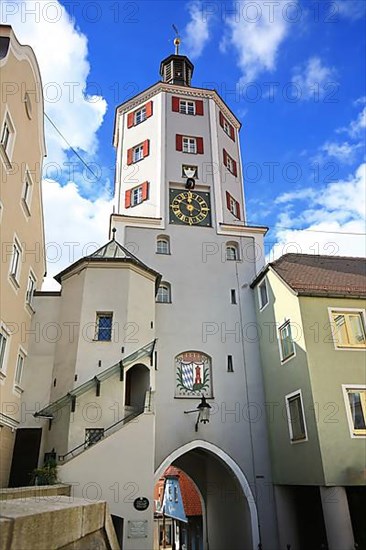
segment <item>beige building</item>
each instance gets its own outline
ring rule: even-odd
[[[286,254],[263,269],[252,284],[256,298],[258,330],[266,396],[267,415],[281,549],[291,544],[291,550],[305,550],[324,547],[334,550],[350,550],[354,548],[365,548],[366,540],[364,513],[366,502],[365,476],[366,468],[366,281],[365,260],[361,258],[322,256],[299,254]]]
[[[0,25],[0,78],[1,92],[0,115],[0,224],[1,250],[0,283],[0,385],[1,395],[0,428],[0,447],[1,457],[0,482],[2,487],[8,485],[15,432],[21,420],[21,397],[23,390],[23,371],[27,368],[28,334],[33,314],[33,295],[35,290],[41,286],[45,270],[44,236],[41,188],[41,174],[43,158],[45,153],[43,114],[43,99],[40,73],[36,58],[32,49],[19,43],[11,27],[6,25]]]

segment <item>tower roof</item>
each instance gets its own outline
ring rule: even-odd
[[[156,277],[157,282],[157,286],[161,279],[161,275],[157,272],[145,264],[138,258],[113,238],[113,239],[98,249],[93,253],[87,256],[81,258],[66,268],[54,277],[57,282],[61,283],[64,276],[74,270],[76,267],[93,262],[124,262],[131,263],[143,269]]]
[[[194,66],[187,56],[176,54],[172,54],[161,62],[160,67],[160,74],[164,83],[186,86],[191,86],[191,80],[194,70]]]

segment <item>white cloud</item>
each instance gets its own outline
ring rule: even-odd
[[[331,142],[327,142],[319,149],[323,152],[329,157],[334,158],[340,162],[346,164],[351,164],[354,162],[356,151],[362,147],[362,144],[351,144],[347,142],[341,143]]]
[[[301,189],[297,191],[283,193],[275,199],[275,203],[278,204],[288,203],[294,201],[309,199],[313,198],[315,194],[314,190],[310,188],[304,188],[306,189]]]
[[[364,107],[364,109],[359,114],[357,119],[351,122],[349,129],[349,132],[350,136],[354,138],[363,135],[364,137],[366,126],[366,107]]]
[[[356,139],[362,137],[364,141],[366,126],[366,105],[358,114],[357,118],[350,123],[347,127],[342,127],[337,129],[336,132],[337,134],[345,133],[349,135],[352,139]],[[354,102],[354,106],[363,105],[366,103],[366,97],[361,97]]]
[[[287,252],[299,252],[313,254],[324,254],[354,256],[366,256],[365,224],[366,210],[366,164],[361,164],[358,169],[345,180],[329,184],[322,190],[307,189],[299,191],[298,195],[288,193],[287,209],[279,217],[275,227],[276,243],[270,251],[269,261]],[[304,199],[305,195],[309,200],[306,209],[299,214],[294,215],[292,211],[292,203],[296,200]],[[285,204],[285,195],[281,195],[277,201]],[[352,233],[360,233],[360,235],[352,235]]]
[[[43,180],[43,200],[45,216],[45,228],[47,264],[47,275],[42,288],[43,290],[58,289],[59,285],[53,280],[53,276],[81,257],[90,254],[105,243],[108,239],[109,217],[112,211],[112,201],[107,196],[103,196],[94,201],[89,200],[81,197],[75,184],[71,182],[62,187],[58,182],[51,180]]]
[[[96,134],[103,121],[107,106],[100,90],[94,87],[89,89],[89,94],[85,96],[82,91],[85,90],[90,67],[88,61],[88,46],[86,36],[78,30],[65,9],[57,0],[52,1],[52,8],[45,9],[42,2],[31,0],[13,1],[3,0],[1,14],[4,23],[12,25],[19,41],[24,44],[29,44],[33,48],[39,63],[44,91],[45,111],[65,136],[72,146],[94,154],[98,145]],[[66,158],[63,152],[69,148],[46,120],[45,126],[47,140],[48,160],[62,164]],[[31,10],[35,11],[36,15],[30,14]]]
[[[303,65],[295,68],[292,82],[297,89],[299,97],[303,100],[312,100],[317,101],[327,93],[334,91],[328,87],[337,83],[335,81],[336,72],[334,68],[323,65],[321,59],[316,56],[311,58]]]
[[[194,59],[199,57],[202,53],[204,48],[210,37],[209,25],[213,15],[207,10],[203,4],[196,0],[189,3],[187,7],[191,18],[184,31],[183,45],[187,50],[188,56]]]
[[[221,43],[221,50],[231,52],[233,47],[238,58],[238,64],[243,74],[241,80],[243,84],[256,78],[258,74],[264,71],[273,71],[276,67],[277,56],[280,45],[288,34],[289,28],[289,22],[284,19],[282,7],[278,1],[271,5],[265,0],[258,0],[254,2],[247,0],[243,0],[234,3],[237,13],[231,17],[226,18],[227,33]]]
[[[352,20],[360,19],[364,17],[366,10],[366,5],[364,0],[335,0],[330,7],[330,16],[333,17],[339,15]]]

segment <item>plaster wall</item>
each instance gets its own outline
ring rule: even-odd
[[[365,300],[346,298],[299,297],[308,354],[308,362],[315,409],[317,414],[317,424],[326,485],[365,485],[365,475],[366,437],[358,436],[353,436],[348,418],[349,408],[342,387],[358,385],[366,387],[366,350],[340,349],[335,348],[332,323],[329,314],[329,309],[352,309],[365,311]]]
[[[269,304],[261,311],[259,310],[258,287],[254,289],[256,302],[258,325],[260,329],[260,348],[265,389],[267,413],[274,482],[282,485],[298,484],[321,485],[324,481],[322,461],[319,444],[317,419],[314,410],[314,401],[308,367],[307,354],[300,305],[297,297],[282,282],[271,270],[266,275]],[[292,443],[290,437],[285,401],[285,396],[301,389],[308,440]],[[286,320],[290,320],[295,349],[295,355],[286,361],[281,361],[279,337],[278,329]]]
[[[111,514],[119,516],[124,518],[124,550],[150,550],[153,546],[153,520],[154,456],[155,439],[154,428],[154,415],[146,413],[142,415],[134,422],[128,424],[104,440],[89,448],[83,453],[60,467],[59,474],[62,482],[72,484],[72,496],[86,498],[90,500],[106,500]],[[140,521],[147,520],[147,538],[127,538],[128,521]],[[132,504],[137,497],[146,497],[149,501],[149,508],[145,511],[137,511]]]
[[[43,115],[43,101],[41,79],[36,59],[33,52],[29,46],[20,45],[9,26],[1,26],[0,35],[11,39],[7,53],[0,61],[1,80],[3,91],[0,106],[0,132],[7,119],[11,132],[7,154],[0,146],[0,226],[2,257],[0,268],[0,329],[7,339],[4,359],[0,372],[1,407],[0,425],[8,428],[0,444],[3,464],[0,474],[0,487],[6,487],[8,482],[15,429],[21,420],[21,409],[20,404],[24,381],[16,383],[15,378],[16,368],[19,352],[25,357],[24,368],[27,368],[28,338],[33,312],[33,308],[26,304],[26,297],[29,274],[35,278],[35,288],[40,288],[45,271],[43,221],[41,187],[41,172],[44,154]],[[21,250],[17,279],[13,278],[10,274],[15,238]],[[32,183],[27,203],[23,200],[26,172],[29,172]],[[32,102],[31,118],[27,115],[24,99],[28,91]]]

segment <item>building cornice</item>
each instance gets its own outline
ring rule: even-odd
[[[2,413],[0,413],[0,427],[6,426],[7,427],[12,429],[16,429],[18,427],[19,423],[19,421],[17,421],[14,419]]]
[[[26,61],[29,63],[33,73],[34,81],[37,87],[36,93],[40,95],[39,96],[36,102],[38,108],[37,108],[40,148],[42,156],[46,156],[45,134],[44,127],[44,103],[42,81],[39,65],[33,49],[28,45],[22,45],[18,40],[11,26],[7,25],[0,25],[0,32],[1,36],[8,36],[10,39],[10,45],[6,56],[0,60],[0,69],[5,66],[8,61],[9,51],[13,54],[18,61]],[[34,89],[29,91],[34,93]]]
[[[219,223],[218,234],[223,234],[240,236],[242,237],[256,235],[264,235],[268,232],[268,227],[262,226],[234,225],[223,223]]]
[[[159,93],[164,92],[181,96],[191,97],[198,98],[196,97],[213,99],[228,120],[236,129],[240,130],[241,126],[241,122],[233,113],[220,96],[216,90],[210,90],[208,89],[174,85],[161,82],[156,83],[127,101],[123,103],[116,108],[113,138],[113,145],[117,148],[118,140],[118,126],[117,122],[120,116],[132,110]]]

